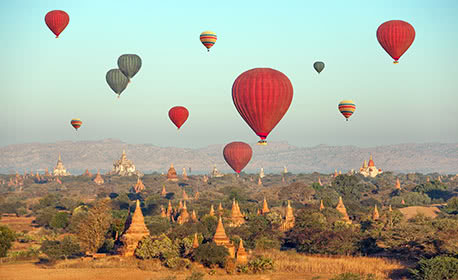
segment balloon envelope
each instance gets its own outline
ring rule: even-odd
[[[137,55],[133,54],[123,54],[125,55],[121,55],[118,59],[118,66],[124,75],[130,79],[134,77],[138,72],[142,66],[142,62],[141,58]]]
[[[80,119],[76,118],[71,120],[71,125],[76,129],[74,130],[78,130],[78,128],[80,128],[82,124],[82,121]]]
[[[217,39],[217,34],[211,31],[205,31],[200,34],[200,40],[202,44],[206,47],[208,51],[215,43]]]
[[[171,121],[176,125],[179,130],[181,126],[182,126],[187,119],[189,115],[189,112],[185,107],[181,106],[175,106],[170,109],[168,114]]]
[[[54,10],[49,12],[48,12],[45,17],[45,22],[46,24],[49,28],[56,36],[57,39],[61,32],[65,29],[69,22],[69,16],[65,11],[59,10]]]
[[[385,51],[395,60],[394,63],[396,63],[412,44],[415,38],[415,31],[412,25],[404,21],[398,20],[392,20],[384,23],[379,26],[377,30],[377,37],[378,41]]]
[[[313,66],[315,70],[319,73],[324,69],[325,65],[323,62],[319,61],[318,61],[314,63]]]
[[[111,89],[119,96],[125,89],[126,88],[129,81],[127,77],[118,69],[112,69],[107,72],[106,76],[106,80]]]
[[[265,143],[266,138],[272,130],[281,120],[291,104],[293,96],[293,87],[288,77],[279,71],[269,68],[256,68],[247,71],[238,76],[234,82],[232,88],[232,96],[235,107],[245,121],[261,139],[260,143]]]
[[[224,147],[223,154],[224,157],[229,166],[237,173],[240,173],[243,169],[249,162],[252,156],[252,151],[251,147],[247,143],[241,142],[231,142]]]
[[[355,103],[351,100],[344,100],[339,103],[338,108],[341,113],[347,120],[348,122],[348,119],[354,112],[356,108]]]

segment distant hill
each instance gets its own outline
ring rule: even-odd
[[[78,142],[64,141],[53,143],[35,143],[11,145],[0,148],[0,173],[31,171],[42,171],[46,168],[52,169],[56,163],[59,151],[66,168],[74,174],[80,174],[87,168],[93,172],[99,168],[104,172],[110,170],[113,166],[113,162],[119,159],[124,148],[127,153],[127,158],[133,161],[139,170],[145,173],[158,172],[166,172],[172,162],[180,174],[183,167],[192,168],[192,174],[210,172],[214,164],[220,171],[231,172],[222,156],[223,145],[213,145],[197,149],[169,147],[160,147],[148,144],[128,144],[118,140],[107,139],[99,141],[82,141]],[[415,144],[404,144],[362,148],[351,146],[334,146],[320,145],[313,147],[298,147],[290,145],[286,142],[271,142],[266,146],[252,145],[254,153],[251,161],[244,171],[249,173],[258,171],[262,166],[266,173],[280,173],[285,165],[291,173],[314,172],[331,173],[336,169],[345,172],[351,169],[357,170],[372,153],[376,167],[386,171],[400,172],[407,173],[412,172],[431,173],[436,172],[448,174],[458,173],[458,143],[445,144],[437,143]]]

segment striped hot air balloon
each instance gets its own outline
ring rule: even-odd
[[[74,130],[78,130],[78,128],[80,128],[82,124],[82,122],[79,118],[75,118],[71,120],[71,125],[76,129]]]
[[[202,43],[207,49],[207,51],[214,45],[217,39],[217,34],[211,31],[205,31],[200,34],[200,40]]]
[[[348,119],[354,112],[356,108],[356,107],[353,101],[351,100],[344,100],[339,103],[338,108],[341,113],[346,119],[348,122]]]

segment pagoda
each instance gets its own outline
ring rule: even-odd
[[[167,213],[165,211],[164,207],[161,205],[160,211],[161,210],[160,216],[163,218],[166,218],[167,217]]]
[[[149,231],[144,222],[144,218],[141,209],[139,199],[136,202],[136,208],[132,217],[131,222],[128,228],[121,237],[120,240],[123,244],[121,248],[120,246],[119,253],[123,256],[133,256],[136,248],[137,248],[139,241],[150,234]]]
[[[213,205],[213,203],[210,208],[209,216],[210,214],[210,216],[214,216],[215,215],[215,211]]]
[[[211,176],[213,178],[223,177],[225,175],[221,173],[217,170],[216,166],[214,166],[212,171]]]
[[[189,198],[184,188],[182,192],[183,200],[189,200]]]
[[[321,186],[323,186],[322,182],[319,176],[318,179],[318,184]]]
[[[204,175],[202,179],[203,182],[206,183],[208,182],[208,176],[206,175]]]
[[[83,176],[92,177],[93,175],[87,168],[85,172],[83,175]]]
[[[336,205],[336,210],[342,214],[343,216],[343,220],[347,223],[351,223],[351,222],[347,213],[345,206],[343,202],[342,197],[339,197],[339,201],[337,207]]]
[[[53,176],[69,176],[70,174],[71,173],[67,172],[65,168],[61,159],[61,156],[59,152],[58,160],[56,166],[53,171]],[[32,175],[33,177],[33,174]]]
[[[199,191],[195,191],[197,192],[194,194],[194,199],[197,200],[199,199],[200,195]]]
[[[52,176],[49,172],[48,167],[47,169],[46,167],[44,176],[47,177],[51,177]]]
[[[370,158],[368,164],[365,160],[359,171],[359,173],[363,175],[365,177],[371,177],[373,178],[382,173],[382,171],[381,169],[377,169],[371,155],[370,154]]]
[[[325,208],[323,202],[322,198],[320,201],[320,208],[319,208],[321,212],[324,208]]]
[[[287,174],[288,172],[288,171],[286,167],[286,165],[285,167],[284,165],[283,174]]]
[[[258,184],[259,186],[262,185],[262,181],[260,176],[258,179]]]
[[[190,221],[190,216],[188,212],[187,211],[186,201],[184,201],[183,206],[181,210],[180,214],[177,220],[177,223],[180,224],[180,225]]]
[[[263,207],[260,212],[260,214],[264,215],[265,214],[269,213],[270,212],[270,208],[269,210],[268,206],[265,196],[263,202]]]
[[[168,171],[167,176],[167,180],[170,181],[176,182],[178,181],[178,177],[175,169],[173,165],[173,163],[172,163]]]
[[[377,205],[375,205],[374,208],[372,216],[372,220],[375,221],[377,221],[380,217],[377,207]]]
[[[140,177],[137,178],[137,182],[136,184],[133,188],[135,192],[135,193],[139,193],[144,190],[145,190],[145,187],[140,178]]]
[[[395,188],[399,190],[401,190],[401,186],[399,178],[397,178]]]
[[[169,218],[171,217],[173,212],[173,208],[170,200],[169,200],[166,214],[168,218],[169,216]]]
[[[220,201],[218,208],[218,213],[220,216],[223,215],[224,211],[222,205],[222,204]]]
[[[193,210],[191,216],[192,223],[193,222],[198,222],[197,214],[196,214],[195,210]]]
[[[166,190],[165,185],[162,186],[161,196],[164,197],[167,195],[167,191]]]
[[[193,239],[193,241],[192,248],[195,249],[199,247],[199,245],[198,236],[196,232]]]
[[[235,247],[226,235],[221,216],[220,215],[219,219],[215,234],[213,238],[213,241],[219,246],[223,246],[227,248],[229,252],[229,256],[232,258],[236,257],[235,256]]]
[[[231,223],[228,225],[231,227],[237,227],[243,224],[245,221],[244,217],[240,210],[238,203],[238,201],[237,203],[234,197],[231,212]]]
[[[243,241],[244,240],[240,239],[239,246],[237,251],[236,262],[239,264],[246,264],[248,261],[248,255],[243,245]]]
[[[93,181],[98,185],[100,185],[104,184],[104,181],[100,173],[100,171],[99,169],[96,175],[96,176]]]
[[[261,167],[259,175],[259,179],[260,177],[261,179],[265,177],[264,171],[262,167]]]
[[[183,167],[182,172],[182,176],[183,180],[188,180],[188,177],[186,172],[186,168]]]
[[[115,162],[114,161],[113,167],[114,165],[112,172],[111,170],[110,175],[129,176],[137,175],[139,177],[143,175],[142,173],[138,171],[132,161],[127,159],[126,153],[124,149],[123,151],[120,159]]]
[[[280,228],[281,231],[287,231],[294,227],[295,223],[295,218],[293,213],[293,209],[290,204],[290,202],[288,199],[288,203],[287,205],[285,218]]]

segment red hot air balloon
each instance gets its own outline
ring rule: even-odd
[[[398,20],[392,20],[384,23],[379,26],[377,30],[377,38],[380,44],[387,53],[395,60],[394,63],[397,64],[400,57],[404,54],[414,41],[415,37],[415,31],[412,25],[404,21]]]
[[[269,68],[256,68],[247,71],[238,76],[233,84],[232,91],[232,96],[235,107],[245,121],[261,139],[258,144],[266,145],[266,137],[279,122],[287,111],[292,101],[293,95],[293,88],[291,83],[287,76],[276,70]]]
[[[175,106],[169,110],[169,117],[173,123],[177,126],[178,130],[182,126],[187,119],[189,115],[189,113],[187,109],[185,107],[181,106]]]
[[[65,11],[59,10],[55,10],[48,12],[45,17],[45,21],[50,30],[56,35],[56,38],[58,38],[59,34],[65,29],[69,22],[69,16]]]
[[[240,173],[243,169],[249,162],[252,156],[252,151],[251,147],[247,143],[241,142],[231,142],[224,147],[223,154],[224,157],[229,166],[237,173]]]

